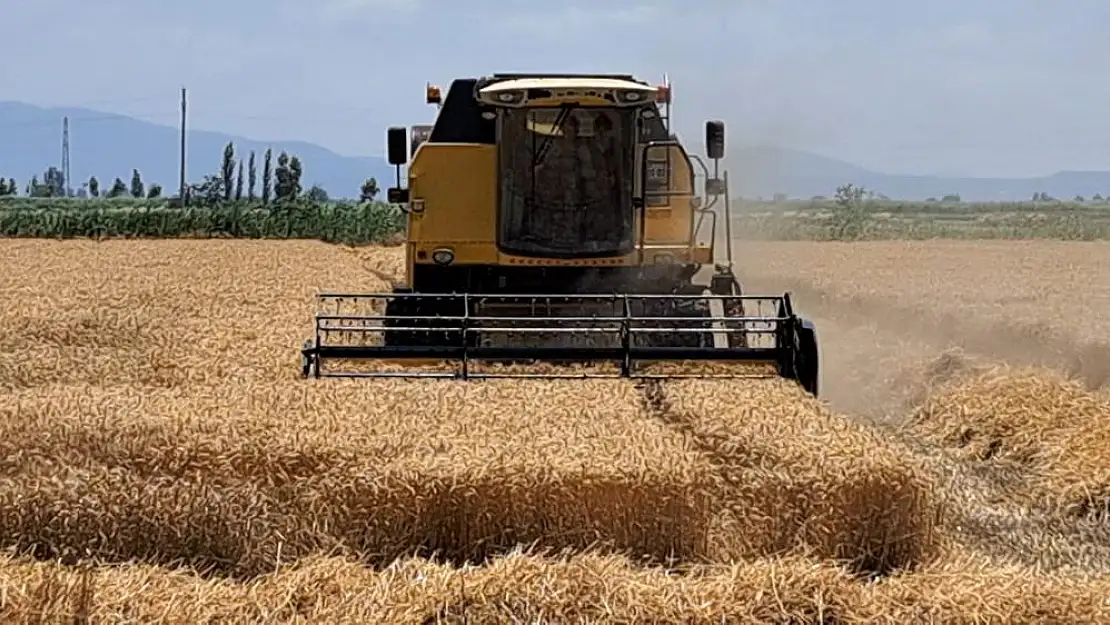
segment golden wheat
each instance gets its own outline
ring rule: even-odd
[[[1058,574],[1046,575],[1025,567],[986,564],[974,558],[961,557],[934,565],[910,575],[889,578],[878,583],[853,608],[847,622],[931,623],[964,624],[1030,625],[1046,623],[1110,623],[1110,578]]]
[[[94,622],[117,622],[121,619],[163,623],[234,622],[303,622],[404,624],[474,622],[649,623],[764,623],[768,622],[821,623],[840,619],[856,591],[847,575],[831,566],[798,559],[739,564],[692,576],[638,569],[622,558],[592,554],[551,560],[516,553],[483,567],[460,569],[419,560],[400,561],[378,572],[338,558],[309,557],[296,565],[245,584],[197,578],[142,566],[80,571],[41,564],[10,562],[0,565],[0,584],[11,589],[0,608],[0,618],[9,623],[32,622],[41,613],[58,620],[84,611]]]
[[[414,559],[400,560],[381,570],[368,569],[353,560],[315,555],[245,583],[214,579],[142,565],[110,567],[70,567],[8,559],[0,563],[0,587],[5,589],[0,615],[5,623],[69,622],[85,619],[89,622],[195,623],[199,622],[350,623],[382,624],[543,622],[574,623],[722,623],[873,624],[936,623],[1018,625],[1047,623],[1110,624],[1110,579],[1044,575],[1019,567],[988,567],[967,558],[863,586],[832,564],[797,557],[740,563],[685,573],[635,567],[628,559],[594,553],[565,557],[540,557],[514,552],[480,567],[455,567]]]
[[[1026,623],[1041,609],[1014,593],[1037,597],[1061,590],[1052,613],[1101,623],[1101,582],[1061,581],[1022,571],[966,568],[981,586],[976,594],[953,591],[944,576],[953,553],[938,546],[936,486],[905,446],[834,413],[783,380],[712,380],[635,383],[623,380],[439,382],[300,380],[297,351],[309,334],[316,290],[383,291],[402,266],[398,251],[307,243],[219,241],[87,242],[0,242],[10,265],[29,268],[0,275],[0,293],[8,304],[0,326],[0,543],[65,563],[138,561],[198,567],[255,578],[244,583],[212,580],[142,566],[81,570],[13,560],[0,566],[0,617],[14,623],[89,608],[95,619],[194,622],[210,619],[353,622],[432,622],[440,620],[591,622],[911,622],[915,619]],[[1043,407],[1087,406],[1055,435],[1022,434],[1038,425],[1028,415],[997,425],[991,402],[954,384],[919,413],[920,432],[948,444],[972,423],[999,443],[1041,464],[1033,484],[1073,502],[1110,480],[1094,449],[1105,434],[1094,422],[1103,405],[1059,397]],[[866,587],[827,561],[846,563],[854,574],[925,569]],[[1055,388],[1040,381],[1034,394],[1012,380],[989,388],[1016,393],[1015,411]],[[553,560],[505,554],[524,544],[544,551],[613,552]],[[688,564],[788,554],[793,558],[702,569]],[[684,576],[633,567],[635,563],[686,560]],[[473,569],[399,557],[434,554],[452,561],[494,559]]]
[[[695,561],[800,548],[861,561],[863,567],[912,564],[913,556],[875,557],[886,545],[848,537],[855,501],[838,494],[827,500],[829,518],[843,518],[832,535],[797,528],[811,525],[797,506],[761,509],[761,520],[729,525],[724,485],[711,453],[667,420],[654,419],[644,393],[627,380],[439,382],[403,381],[300,380],[295,351],[311,325],[313,287],[344,291],[381,290],[390,253],[369,250],[345,251],[319,243],[167,242],[11,244],[11,255],[48,272],[9,275],[3,288],[15,303],[2,326],[12,350],[1,364],[10,373],[7,400],[0,408],[0,541],[42,556],[164,562],[250,575],[322,549],[357,555],[379,564],[410,553],[436,554],[454,561],[485,558],[524,543],[553,549],[603,546],[638,559]],[[757,490],[772,492],[794,477],[794,463],[819,465],[825,451],[802,446],[763,478]],[[787,385],[765,386],[744,401],[790,404],[798,398]],[[755,382],[717,382],[703,391],[720,394]],[[824,418],[808,431],[839,427],[835,418]],[[798,488],[840,488],[810,480]],[[903,479],[898,468],[876,480]],[[782,512],[774,528],[759,526]],[[785,506],[801,493],[787,490]]]
[[[877,308],[884,305],[957,324],[968,321],[986,326],[1003,325],[1028,331],[1032,339],[1038,334],[1073,338],[1078,341],[1105,342],[1110,332],[1110,318],[1104,314],[1110,301],[1110,245],[1106,242],[1034,241],[978,241],[932,240],[928,241],[881,241],[842,243],[806,242],[746,242],[736,247],[736,257],[742,281],[774,288],[798,290],[801,309],[812,311],[823,296],[838,303],[853,303],[866,322],[883,313]],[[891,324],[911,325],[912,319],[886,319]]]
[[[707,540],[709,467],[678,435],[641,417],[634,388],[619,381],[451,384],[388,381],[369,389],[363,381],[330,381],[279,386],[154,389],[139,395],[121,389],[71,388],[61,398],[54,390],[34,389],[14,395],[0,411],[0,456],[7,479],[0,487],[0,541],[49,554],[183,562],[252,574],[272,566],[278,557],[293,558],[321,549],[338,548],[381,562],[412,552],[435,552],[452,559],[478,558],[533,541],[555,548],[608,544],[617,550],[654,559],[703,557]]]
[[[1019,497],[1032,497],[1074,512],[1105,512],[1106,498],[1110,496],[1110,459],[1105,450],[1110,442],[1110,397],[1090,390],[1078,381],[1051,370],[997,367],[970,377],[959,377],[935,390],[913,414],[907,424],[909,431],[953,450],[959,455],[979,461],[998,460],[1017,463],[1031,472],[1025,490],[1014,494]]]
[[[934,506],[930,480],[906,460],[902,449],[869,428],[832,413],[796,385],[779,378],[730,387],[703,380],[673,381],[660,386],[657,402],[661,417],[691,434],[709,456],[725,484],[719,492],[720,521],[729,529],[719,533],[722,551],[732,558],[779,551],[802,545],[813,555],[851,561],[866,572],[910,568],[929,556],[933,538]]]

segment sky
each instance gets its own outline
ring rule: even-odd
[[[47,106],[86,107],[176,126],[180,88],[189,89],[189,126],[268,140],[303,139],[351,156],[383,154],[386,126],[432,122],[436,109],[423,103],[425,82],[447,86],[454,77],[521,71],[631,73],[653,82],[668,74],[673,85],[675,128],[699,149],[705,119],[726,121],[730,146],[769,144],[811,151],[890,173],[991,176],[1033,176],[1064,170],[1110,169],[1110,3],[1105,0],[915,0],[562,0],[550,3],[522,0],[4,0],[0,54],[0,98]]]

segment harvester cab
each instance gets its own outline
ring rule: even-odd
[[[818,389],[818,348],[814,325],[796,315],[789,295],[744,295],[733,271],[728,175],[720,168],[725,152],[725,126],[717,120],[705,123],[706,160],[687,151],[670,126],[671,84],[655,86],[626,75],[496,74],[485,78],[455,79],[445,93],[429,84],[425,100],[438,108],[433,124],[387,129],[388,158],[397,175],[387,199],[406,213],[405,276],[389,293],[326,293],[318,295],[314,334],[301,351],[305,377],[595,377],[726,377],[771,374],[793,379],[814,395]]]

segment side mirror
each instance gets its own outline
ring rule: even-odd
[[[704,192],[707,197],[715,197],[724,195],[725,189],[724,181],[719,178],[707,178],[705,182],[705,187]]]
[[[404,127],[390,127],[387,131],[387,148],[389,164],[399,167],[406,164],[408,160],[408,142],[407,129]]]
[[[707,121],[705,127],[705,144],[707,155],[710,159],[717,160],[724,158],[725,146],[725,126],[723,121]]]

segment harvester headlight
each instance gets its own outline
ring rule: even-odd
[[[445,248],[433,250],[432,257],[434,262],[440,265],[449,265],[454,261],[455,257],[453,250]]]
[[[667,265],[672,264],[676,261],[673,255],[669,253],[660,253],[654,255],[653,259],[656,264],[660,264]]]
[[[638,103],[648,101],[648,94],[644,92],[636,90],[625,90],[618,92],[618,98],[621,102],[630,103]]]

